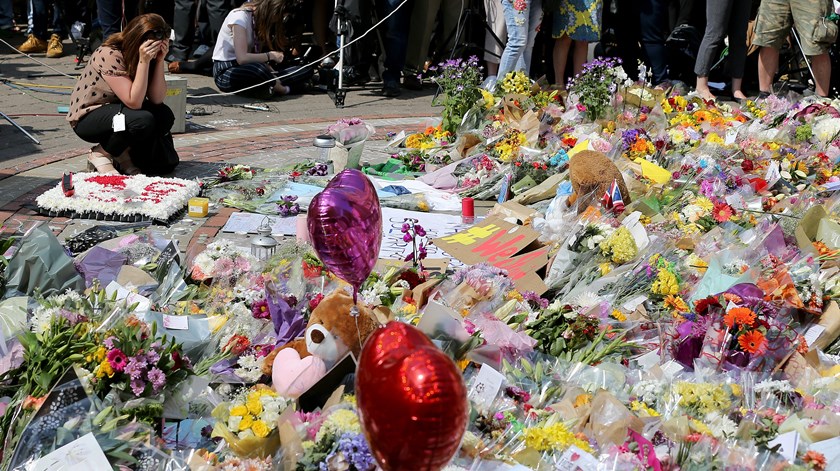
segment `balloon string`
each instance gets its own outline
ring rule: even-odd
[[[362,346],[362,342],[359,324],[358,321],[360,313],[358,308],[355,304],[351,309],[350,313],[352,317],[354,317],[359,345],[360,347]]]

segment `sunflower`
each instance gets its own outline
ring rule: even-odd
[[[756,314],[748,308],[741,307],[737,307],[728,311],[724,319],[725,324],[730,328],[736,325],[741,326],[752,326],[754,323],[756,318]]]
[[[766,341],[765,337],[761,332],[754,330],[740,336],[738,339],[739,344],[743,350],[751,354],[757,353],[762,350],[765,345]]]

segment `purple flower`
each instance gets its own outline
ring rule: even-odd
[[[410,243],[413,239],[412,235],[409,233],[405,233],[403,237],[404,242]]]
[[[130,386],[135,396],[141,396],[144,391],[146,386],[145,382],[139,379],[136,379],[131,381]]]
[[[129,358],[128,362],[124,369],[124,373],[128,375],[132,380],[140,379],[144,373],[147,365],[145,359],[136,356]]]
[[[252,314],[254,318],[261,319],[269,318],[270,315],[267,298],[257,302],[252,305]]]
[[[166,381],[166,377],[162,370],[154,367],[149,370],[147,375],[147,379],[152,383],[155,393],[159,392],[165,385]]]
[[[114,341],[118,339],[112,335],[104,340],[103,344],[105,348],[110,350],[114,348]]]
[[[147,363],[152,364],[157,364],[160,359],[160,355],[157,351],[153,350],[150,350],[150,351],[146,353],[145,358]]]
[[[426,236],[426,232],[424,228],[423,227],[419,225],[415,225],[415,227],[414,227],[416,235],[420,237],[424,237]]]
[[[408,223],[404,223],[401,228],[401,232],[403,233],[407,233],[410,229],[410,225]]]
[[[337,451],[343,454],[346,460],[358,471],[366,471],[374,469],[376,463],[371,451],[363,435],[359,434],[345,433],[339,438]]]

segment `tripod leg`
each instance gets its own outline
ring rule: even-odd
[[[36,144],[40,145],[40,141],[33,136],[23,128],[19,125],[12,119],[1,111],[0,112],[0,116],[6,120],[22,133]]]

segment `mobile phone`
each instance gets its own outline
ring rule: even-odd
[[[75,192],[72,179],[72,173],[64,173],[61,182],[62,191],[66,197],[72,197]]]

